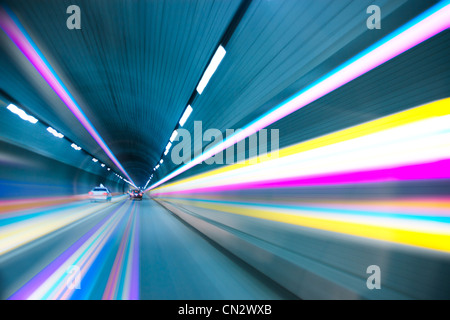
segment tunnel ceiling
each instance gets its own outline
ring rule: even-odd
[[[34,1],[10,0],[5,2],[9,6],[109,147],[137,185],[144,185],[163,151],[212,56],[239,9],[242,1],[232,0],[105,1]],[[193,117],[185,128],[193,130],[193,120],[203,120],[203,128],[238,128],[247,123],[351,57],[397,26],[393,23],[377,33],[367,34],[365,9],[374,1],[366,0],[264,1],[252,1],[230,38],[225,59],[202,95],[195,97]],[[0,93],[19,104],[62,132],[111,167],[115,167],[108,157],[29,63],[2,32]],[[376,1],[383,9],[385,15],[400,24],[409,14],[398,9],[406,0]],[[81,8],[81,30],[70,30],[66,27],[67,7],[74,4]],[[173,169],[169,164],[163,172]],[[364,41],[354,42],[365,35]],[[430,1],[426,6],[430,6],[436,1]]]

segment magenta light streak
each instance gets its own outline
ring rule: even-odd
[[[336,72],[300,94],[284,103],[279,107],[270,112],[249,125],[236,134],[201,155],[177,170],[173,172],[155,184],[151,186],[148,190],[152,189],[182,173],[209,158],[266,127],[309,104],[355,79],[417,45],[450,27],[450,5],[447,5],[374,49],[351,63],[342,68],[337,68]]]
[[[186,194],[193,193],[208,193],[248,189],[281,188],[306,187],[332,185],[388,182],[413,180],[436,179],[450,179],[450,160],[440,160],[442,161],[398,167],[356,172],[347,172],[332,174],[303,177],[292,177],[284,179],[265,181],[250,182],[238,183],[230,185],[215,186],[186,190],[167,192],[154,193],[154,195]]]
[[[80,108],[63,87],[54,74],[48,67],[19,28],[3,7],[0,7],[0,26],[8,36],[32,64],[35,68],[80,122],[110,158],[129,180],[132,181],[123,167],[113,154],[96,130],[84,114]]]

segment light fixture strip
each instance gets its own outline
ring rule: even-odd
[[[185,110],[179,122],[179,123],[181,127],[184,126],[185,123],[189,117],[193,110],[193,108],[189,105],[188,105]]]
[[[226,51],[222,45],[220,45],[216,51],[210,63],[204,73],[196,89],[199,94],[202,94],[203,91],[220,64],[224,57],[226,53]]]
[[[9,104],[7,107],[8,110],[17,115],[22,119],[29,122],[34,124],[38,122],[38,119],[30,115],[29,115],[23,110],[19,108],[13,104]]]
[[[174,130],[169,140],[171,142],[173,142],[176,137],[177,137],[178,133],[178,131],[176,130]]]

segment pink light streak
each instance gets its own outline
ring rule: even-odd
[[[442,161],[391,168],[386,168],[374,170],[351,172],[303,177],[292,177],[285,179],[266,181],[250,182],[238,183],[229,185],[215,186],[204,188],[190,189],[177,191],[154,193],[154,195],[186,194],[195,193],[210,193],[237,190],[250,189],[279,188],[307,187],[316,186],[351,184],[366,183],[373,183],[414,180],[435,179],[446,179],[450,178],[450,160],[440,160]]]

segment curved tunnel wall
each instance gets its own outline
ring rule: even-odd
[[[125,189],[124,183],[120,183],[67,164],[60,162],[25,149],[2,141],[0,141],[0,150],[2,150],[2,167],[0,179],[0,199],[25,199],[45,197],[81,195],[85,195],[95,186],[102,184],[109,188],[113,192],[123,193]]]
[[[99,162],[94,163],[91,156],[83,151],[77,151],[71,147],[71,142],[65,139],[56,138],[47,131],[47,126],[39,121],[34,124],[23,120],[6,108],[9,103],[1,100],[0,107],[0,124],[1,128],[0,145],[0,200],[24,199],[61,196],[86,195],[93,187],[102,183],[114,193],[122,193],[127,190],[126,183],[116,177],[111,171],[107,171],[107,166],[101,167]]]

